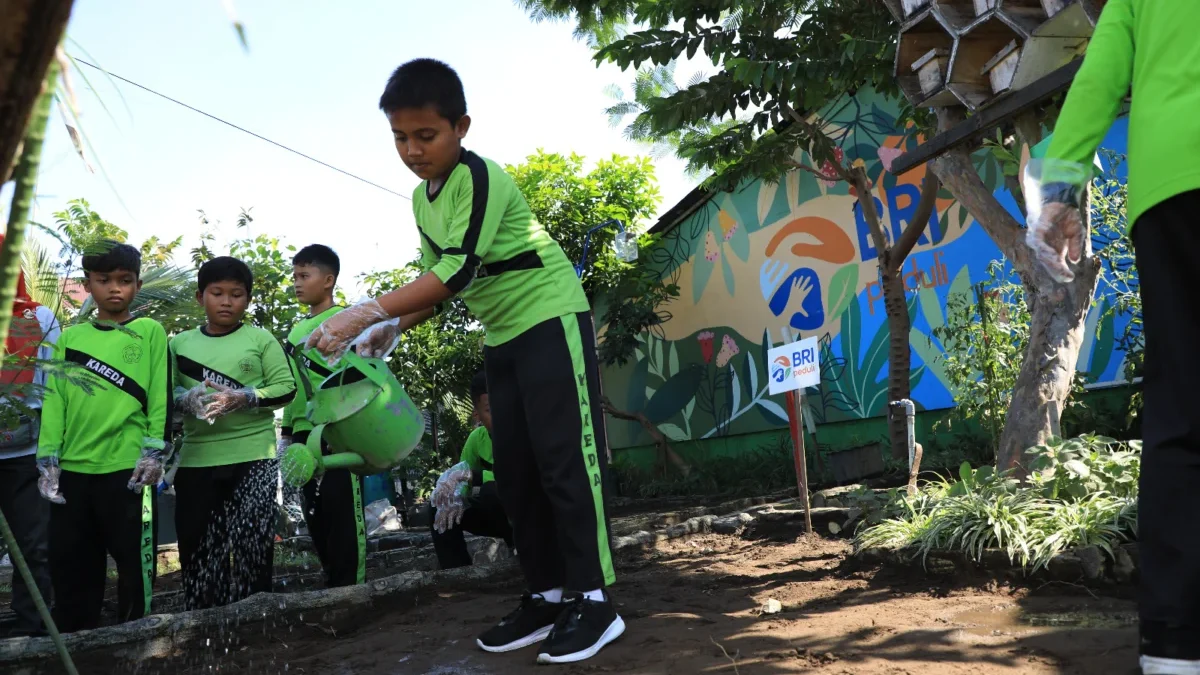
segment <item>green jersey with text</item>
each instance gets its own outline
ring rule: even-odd
[[[206,381],[234,389],[253,389],[257,398],[257,408],[241,409],[220,417],[210,424],[190,414],[184,414],[184,432],[179,465],[183,467],[210,467],[269,459],[275,457],[276,441],[273,411],[294,400],[296,387],[290,365],[283,349],[271,333],[255,326],[242,324],[229,333],[211,336],[203,326],[184,332],[171,339],[170,346],[173,379],[176,385],[189,389]]]
[[[538,223],[513,179],[496,163],[464,150],[458,163],[438,192],[430,194],[428,181],[420,183],[413,196],[414,215],[421,237],[421,264],[424,269],[436,275],[453,293],[459,294],[486,331],[485,345],[500,346],[543,321],[590,310],[589,304],[573,266],[557,242]]]
[[[119,327],[89,323],[72,326],[63,331],[55,347],[55,360],[64,361],[69,370],[49,375],[43,405],[38,457],[58,456],[62,469],[87,474],[100,474],[132,469],[146,447],[162,449],[170,437],[171,386],[166,333],[160,323],[148,318],[135,318]]]
[[[293,361],[293,373],[296,383],[296,395],[293,401],[285,410],[282,425],[282,434],[289,437],[294,433],[311,431],[313,426],[306,417],[307,391],[300,377],[307,377],[310,390],[315,391],[327,377],[344,369],[344,365],[332,369],[318,352],[304,347],[305,342],[314,330],[323,322],[344,308],[339,306],[334,306],[317,315],[307,317],[297,323],[289,333],[284,348]]]

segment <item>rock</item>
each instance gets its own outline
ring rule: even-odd
[[[1097,546],[1086,546],[1076,550],[1075,554],[1080,561],[1084,577],[1089,580],[1096,580],[1102,578],[1104,571],[1104,558],[1102,553]]]
[[[736,535],[741,533],[745,527],[745,523],[740,519],[736,517],[728,517],[715,520],[712,524],[712,531],[719,534]]]
[[[951,576],[955,574],[956,570],[956,566],[953,561],[940,558],[935,558],[931,557],[926,564],[926,569],[931,575],[938,576]]]
[[[1113,575],[1116,580],[1121,583],[1130,583],[1137,569],[1131,557],[1124,547],[1118,547],[1115,551],[1115,559],[1113,565]]]
[[[776,614],[782,612],[782,604],[777,599],[771,598],[767,602],[762,608],[762,614]]]
[[[1079,557],[1073,552],[1066,552],[1053,557],[1049,562],[1047,566],[1047,570],[1051,578],[1060,581],[1074,582],[1084,576],[1083,564]]]

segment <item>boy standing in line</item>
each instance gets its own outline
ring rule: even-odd
[[[440,568],[447,569],[472,565],[472,560],[465,541],[464,531],[477,535],[502,538],[511,549],[513,544],[512,529],[500,499],[494,477],[493,453],[491,435],[492,419],[485,372],[479,371],[471,382],[470,394],[474,410],[473,415],[480,425],[469,436],[463,447],[460,463],[470,467],[471,477],[468,486],[462,481],[447,481],[446,490],[458,495],[457,512],[443,514],[443,531],[438,530],[438,512],[435,512],[432,537]],[[451,468],[444,476],[456,470]],[[464,490],[466,495],[458,494]]]
[[[49,558],[55,599],[54,618],[61,632],[69,632],[99,627],[106,577],[106,553],[116,561],[118,574],[118,620],[138,619],[149,613],[155,569],[154,488],[161,479],[169,447],[171,395],[166,333],[158,321],[130,315],[129,307],[140,286],[141,253],[129,245],[103,242],[103,252],[83,256],[84,284],[96,304],[96,320],[66,328],[56,346],[55,359],[75,364],[71,375],[50,375],[44,402],[38,451],[39,491],[51,503]]]
[[[356,337],[376,323],[399,316],[402,329],[431,317],[439,305],[459,294],[485,328],[485,370],[492,406],[496,476],[505,511],[512,520],[519,557],[529,590],[516,609],[476,641],[482,649],[497,653],[541,643],[537,659],[544,664],[586,660],[623,633],[625,627],[604,587],[615,581],[604,502],[605,445],[594,335],[589,304],[569,258],[533,216],[517,186],[500,165],[461,148],[470,126],[461,80],[449,65],[426,58],[404,64],[391,75],[380,101],[402,161],[422,180],[412,199],[421,240],[421,260],[426,273],[408,285],[333,315],[307,341],[325,355],[340,355]]]
[[[217,257],[203,264],[198,273],[197,301],[203,306],[207,321],[203,326],[181,333],[169,342],[177,406],[185,415],[179,467],[174,483],[177,499],[175,518],[184,584],[185,607],[190,610],[236,602],[255,593],[271,591],[272,581],[278,468],[273,410],[293,401],[296,387],[287,357],[276,339],[267,330],[242,323],[253,291],[253,273],[243,261],[230,257]]]
[[[346,468],[326,471],[319,484],[312,480],[302,488],[303,515],[325,575],[328,587],[356,585],[365,582],[366,534],[360,479]],[[343,309],[335,304],[333,295],[340,269],[340,259],[331,248],[317,243],[300,250],[294,257],[293,282],[298,301],[309,308],[309,314],[290,331],[284,347],[290,357],[296,361],[297,395],[292,404],[285,409],[280,442],[281,450],[293,443],[304,443],[313,427],[305,417],[307,398],[302,377],[309,377],[309,386],[314,391],[329,376],[341,370],[329,366],[320,355],[304,348],[304,342],[312,331],[325,320]]]

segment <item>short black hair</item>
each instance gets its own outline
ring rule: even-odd
[[[111,273],[117,271],[129,271],[139,278],[141,271],[141,252],[132,246],[112,240],[101,240],[82,256],[82,267],[86,274],[95,273]]]
[[[391,75],[379,102],[380,110],[389,114],[399,109],[418,108],[432,105],[442,117],[455,124],[467,114],[467,105],[461,80],[453,68],[439,60],[420,58],[408,62],[398,67]]]
[[[340,273],[340,258],[334,250],[327,246],[320,244],[313,244],[305,247],[296,253],[293,259],[293,266],[316,266],[331,273],[336,281]]]
[[[473,377],[470,386],[470,393],[472,404],[477,404],[480,397],[488,393],[486,376],[485,371],[478,371]]]
[[[253,284],[253,274],[248,265],[242,260],[228,256],[220,256],[203,263],[197,274],[198,292],[202,294],[209,285],[220,282],[229,281],[240,283],[244,286],[248,296],[252,294]]]

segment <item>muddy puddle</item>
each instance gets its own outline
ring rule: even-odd
[[[1109,630],[1136,627],[1138,620],[1136,612],[1117,610],[1102,607],[1090,608],[1085,607],[1069,611],[1056,611],[1049,609],[1042,611],[1014,605],[998,605],[990,608],[974,609],[958,613],[949,621],[953,624],[962,626],[962,630],[969,634],[987,637],[1020,635],[1055,630]]]

